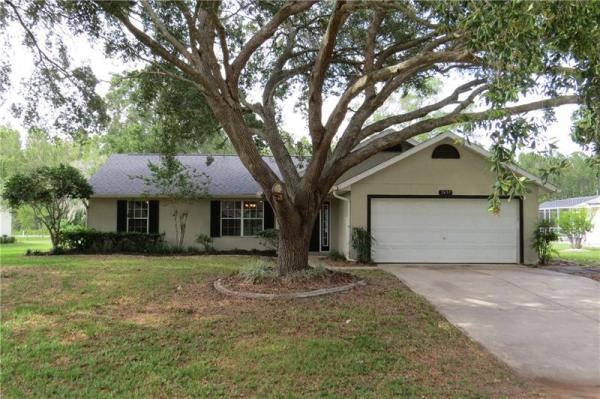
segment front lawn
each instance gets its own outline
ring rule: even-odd
[[[0,246],[2,255],[1,394],[3,398],[26,397],[125,397],[370,397],[435,398],[537,397],[537,388],[525,382],[442,318],[427,302],[410,291],[395,278],[382,272],[360,272],[369,282],[368,286],[349,293],[309,300],[269,302],[235,299],[218,295],[211,287],[212,280],[244,267],[249,258],[218,256],[173,257],[110,256],[70,256],[22,257],[25,244]]]
[[[554,246],[558,253],[558,258],[564,260],[578,263],[586,265],[591,265],[600,266],[600,247],[585,247],[581,249],[572,249],[568,243],[555,243]]]

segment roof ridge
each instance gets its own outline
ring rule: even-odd
[[[185,153],[179,153],[174,156],[191,156],[202,157],[206,156],[221,157],[233,157],[240,158],[239,154],[212,154],[190,153],[191,154]],[[109,156],[119,155],[128,156],[159,156],[164,155],[159,153],[113,153]],[[291,155],[292,158],[310,158],[309,156],[295,155]],[[261,158],[274,158],[274,155],[262,155]]]

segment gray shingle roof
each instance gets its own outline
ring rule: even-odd
[[[588,196],[576,197],[564,199],[559,200],[547,201],[539,205],[539,209],[564,208],[569,208],[578,206],[599,197],[597,194],[592,196]]]
[[[155,194],[161,191],[155,187],[148,186],[145,181],[137,176],[150,177],[149,162],[157,164],[160,158],[157,154],[115,154],[110,156],[106,162],[90,179],[94,192],[94,196],[134,197],[146,194]],[[253,196],[262,190],[244,166],[238,156],[230,155],[178,155],[178,159],[187,169],[206,174],[209,178],[208,192],[211,196]],[[272,157],[264,157],[265,161],[276,171],[278,170]],[[207,166],[207,158],[212,158],[212,162]],[[200,183],[207,179],[198,177]]]

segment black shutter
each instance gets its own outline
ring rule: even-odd
[[[269,229],[273,229],[275,228],[274,217],[274,213],[272,208],[269,202],[265,200],[264,203],[264,228],[265,230]]]
[[[220,237],[220,224],[221,202],[216,200],[211,201],[210,224],[210,237]]]
[[[159,200],[150,200],[149,203],[149,233],[158,234],[159,232]]]
[[[125,232],[127,229],[127,200],[118,200],[117,203],[117,232]]]

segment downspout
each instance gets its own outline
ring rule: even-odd
[[[351,237],[351,203],[350,199],[344,197],[337,194],[337,186],[334,186],[331,192],[334,197],[347,203],[347,219],[348,223],[346,227],[347,227],[348,238],[347,247],[347,252],[348,254],[347,259],[351,261],[356,262],[356,260],[351,258],[350,257],[350,251],[351,247],[350,243]]]

